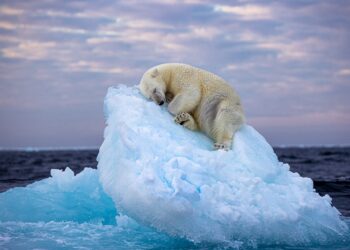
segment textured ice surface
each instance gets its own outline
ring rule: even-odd
[[[288,165],[279,162],[272,148],[255,129],[247,125],[243,126],[236,134],[232,151],[212,151],[212,141],[199,132],[190,131],[174,123],[171,115],[166,111],[166,107],[158,106],[142,97],[136,88],[121,87],[117,88],[110,88],[105,100],[105,114],[107,125],[98,158],[98,168],[101,182],[107,194],[111,196],[118,210],[141,223],[172,235],[183,237],[196,242],[207,241],[211,242],[252,241],[262,244],[273,242],[297,245],[315,242],[327,242],[338,238],[347,231],[347,226],[339,217],[339,211],[331,205],[331,200],[329,196],[322,197],[314,191],[312,180],[291,172]]]
[[[86,168],[78,176],[73,176],[70,170],[60,171],[52,171],[54,176],[25,187],[15,188],[0,194],[0,249],[220,249],[230,247],[236,249],[245,249],[257,245],[253,242],[241,242],[237,241],[221,244],[216,244],[205,242],[195,245],[191,242],[164,234],[150,228],[142,226],[126,216],[119,215],[112,200],[103,192],[98,180],[98,174],[96,170]],[[342,241],[330,242],[323,246],[315,242],[307,245],[312,249],[333,249],[346,249],[350,242],[348,238],[344,238]],[[265,245],[258,244],[259,249],[281,249],[282,244],[270,241]]]
[[[162,248],[173,249],[194,247],[192,243],[181,239],[173,238],[149,228],[140,225],[128,217],[119,215],[111,198],[105,194],[99,182],[97,170],[86,168],[79,174],[75,176],[68,167],[65,171],[51,170],[52,177],[39,181],[25,187],[14,188],[0,194],[0,249],[147,249]]]
[[[51,170],[51,177],[34,183],[24,188],[20,187],[11,189],[4,193],[0,194],[0,221],[11,221],[32,222],[43,221],[41,222],[56,221],[72,221],[80,223],[85,222],[89,222],[107,224],[115,224],[116,209],[111,199],[103,190],[99,182],[96,169],[85,168],[83,172],[75,176],[72,170],[68,168],[64,171],[58,170]]]

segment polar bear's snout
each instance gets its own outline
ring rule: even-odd
[[[153,93],[152,91],[151,99],[156,103],[159,105],[163,105],[165,102],[165,95],[161,93],[158,89],[154,89]]]

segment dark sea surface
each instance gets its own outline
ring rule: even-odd
[[[301,176],[310,177],[314,182],[314,187],[321,195],[328,194],[332,197],[333,203],[344,216],[350,217],[350,147],[290,147],[286,148],[273,148],[278,156],[280,161],[290,164],[291,171],[298,172]],[[94,150],[0,150],[0,192],[3,192],[11,188],[21,186],[25,186],[38,180],[50,177],[50,169],[64,169],[67,167],[71,168],[76,174],[83,170],[85,167],[96,168],[97,164],[96,159],[99,150]]]

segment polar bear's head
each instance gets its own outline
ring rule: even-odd
[[[166,100],[165,95],[166,90],[166,86],[162,77],[160,73],[157,68],[153,68],[153,69],[148,70],[143,76],[140,83],[139,88],[142,94],[147,98],[151,99],[156,103],[159,105],[163,105],[164,104]]]

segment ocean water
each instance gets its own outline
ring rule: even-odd
[[[250,245],[231,244],[194,243],[182,238],[174,237],[150,228],[138,224],[127,217],[119,216],[111,199],[100,188],[96,171],[98,150],[17,150],[11,151],[1,150],[0,155],[0,198],[0,249],[116,249],[220,249],[224,248],[241,249],[253,249],[257,247],[253,241]],[[344,219],[350,227],[350,163],[350,147],[298,147],[278,148],[273,148],[280,160],[290,164],[291,172],[297,172],[302,176],[313,178],[315,190],[322,195],[328,194],[332,199],[332,203],[342,214]],[[285,246],[276,244],[258,245],[258,249],[349,249],[349,239],[328,244],[320,245]],[[51,173],[51,169],[65,170],[67,166],[76,174],[81,173],[81,181],[75,181],[71,184],[51,182],[62,172]],[[8,204],[4,204],[4,194],[10,197],[16,194],[16,199],[12,201],[14,205],[13,212],[1,210],[3,206],[8,208]],[[66,174],[73,178],[79,177],[75,176],[67,170]],[[93,200],[90,193],[94,193]],[[39,189],[45,186],[45,190]],[[29,198],[28,193],[33,194]],[[115,217],[117,216],[118,226]],[[73,185],[78,182],[78,186]]]

